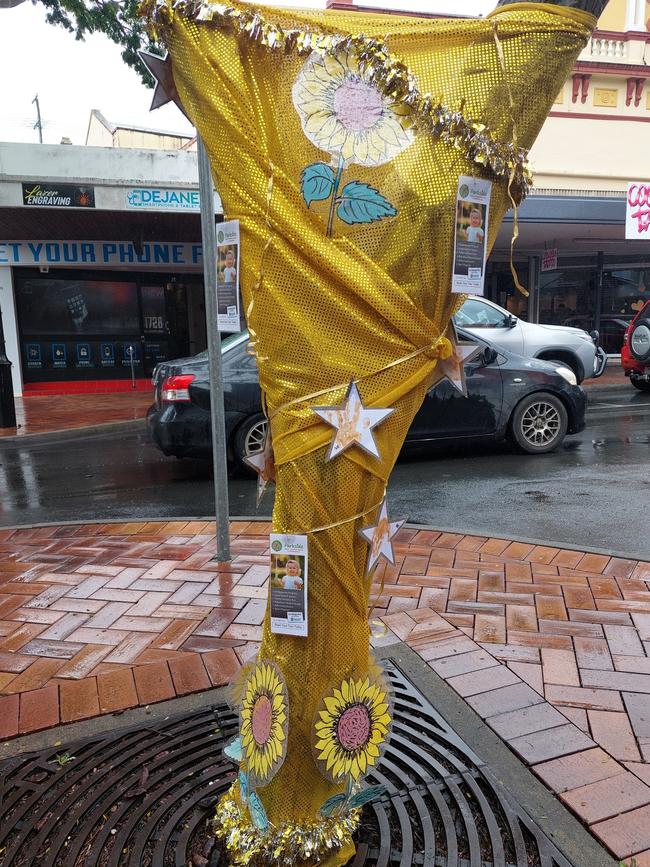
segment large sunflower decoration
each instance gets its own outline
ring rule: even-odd
[[[331,164],[319,162],[311,164],[303,170],[301,188],[303,197],[308,207],[315,201],[330,200],[327,235],[331,237],[335,215],[348,224],[372,222],[397,215],[396,209],[377,189],[358,181],[350,181],[339,191],[343,169],[351,163],[366,167],[379,166],[391,160],[411,145],[414,139],[412,110],[385,97],[371,80],[370,72],[362,67],[355,53],[342,51],[337,54],[312,55],[296,78],[292,93],[294,105],[300,116],[304,133],[315,146],[331,155]]]
[[[287,742],[288,702],[286,685],[277,666],[267,661],[260,661],[251,672],[245,684],[240,710],[240,731],[242,750],[242,757],[247,769],[250,782],[253,786],[267,784],[277,771],[284,760]]]
[[[327,815],[334,811],[339,812],[346,808],[352,809],[361,806],[383,791],[382,787],[373,787],[354,794],[363,777],[376,765],[387,741],[391,722],[390,700],[386,686],[367,677],[359,679],[347,679],[324,698],[314,724],[315,734],[315,757],[323,775],[336,784],[346,784],[346,791],[329,799],[321,808],[321,812]]]

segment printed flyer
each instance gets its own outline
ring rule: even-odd
[[[492,186],[490,181],[461,175],[459,179],[456,209],[456,224],[452,281],[452,292],[480,295],[484,295],[485,272],[490,201]]]
[[[217,327],[219,332],[237,332],[241,331],[240,314],[239,285],[240,261],[240,232],[238,219],[217,224]]]
[[[270,534],[271,558],[270,587],[271,632],[302,637],[307,637],[308,632],[307,588],[308,584],[308,537],[304,535]]]

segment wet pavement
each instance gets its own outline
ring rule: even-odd
[[[626,385],[614,388],[590,387],[587,430],[566,440],[561,450],[546,456],[528,456],[515,453],[507,446],[468,446],[402,457],[394,472],[389,486],[391,513],[415,522],[458,531],[539,540],[549,544],[585,546],[642,558],[650,556],[647,507],[650,490],[650,395],[638,394]],[[210,466],[204,462],[166,458],[150,444],[144,427],[140,430],[74,435],[58,438],[0,442],[0,526],[65,521],[209,516],[213,511],[213,491]],[[270,515],[272,494],[256,509],[254,481],[242,477],[230,479],[230,515]]]

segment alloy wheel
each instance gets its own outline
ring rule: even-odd
[[[245,437],[244,444],[244,451],[247,458],[263,451],[268,423],[267,419],[264,419],[251,426]]]
[[[545,446],[552,442],[558,435],[561,428],[561,420],[560,415],[556,407],[550,403],[541,400],[530,405],[523,414],[521,421],[521,428],[522,434],[526,441],[536,447]]]

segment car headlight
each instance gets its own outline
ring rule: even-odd
[[[566,367],[556,367],[555,369],[556,373],[563,377],[569,384],[574,386],[577,385],[577,379],[575,373],[570,368]]]

